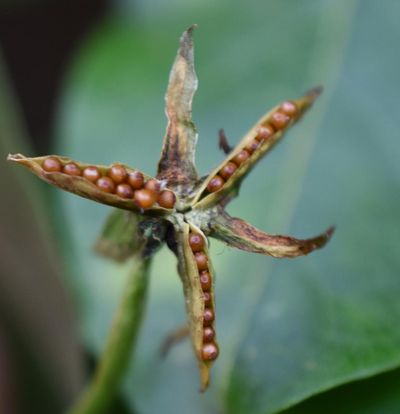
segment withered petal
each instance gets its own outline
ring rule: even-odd
[[[140,250],[143,243],[143,239],[139,235],[138,229],[139,219],[138,215],[132,212],[118,209],[114,209],[108,217],[105,223],[101,233],[95,245],[95,251],[103,256],[118,262],[123,262],[134,255]]]
[[[194,124],[192,120],[192,103],[193,97],[196,91],[198,82],[194,67],[194,50],[192,36],[192,31],[198,26],[192,25],[183,34],[180,41],[180,46],[170,74],[169,83],[165,99],[166,101],[166,114],[168,118],[168,123],[160,160],[158,166],[158,173],[157,178],[162,179],[167,179],[170,185],[181,185],[190,181],[194,181],[198,178],[195,166],[195,154],[197,139],[197,132]]]
[[[282,139],[288,129],[302,118],[303,114],[311,107],[313,103],[323,90],[320,86],[309,91],[299,99],[291,101],[297,106],[297,113],[291,116],[287,124],[284,128],[276,130],[268,139],[257,141],[259,144],[258,148],[244,161],[240,164],[236,170],[226,181],[220,189],[214,192],[207,191],[207,187],[212,179],[218,174],[224,166],[230,162],[234,162],[235,157],[257,138],[259,129],[261,127],[269,126],[273,115],[279,111],[280,105],[278,105],[261,118],[257,122],[235,147],[227,156],[222,163],[210,173],[199,188],[197,194],[192,203],[197,209],[206,209],[214,206],[224,199],[229,201],[233,199],[238,192],[237,190],[242,181],[262,158],[268,152]]]
[[[225,212],[213,218],[210,224],[211,230],[210,236],[225,242],[229,245],[245,251],[264,254],[279,258],[292,258],[309,254],[314,250],[322,248],[330,239],[334,231],[334,227],[330,227],[327,231],[315,237],[308,239],[297,239],[289,236],[268,234],[258,229],[241,219],[230,216]]]

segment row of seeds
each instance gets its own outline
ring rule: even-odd
[[[203,326],[203,335],[202,358],[203,361],[213,361],[218,357],[219,351],[218,347],[215,341],[215,332],[213,326],[215,316],[211,291],[212,287],[212,279],[209,269],[207,256],[204,250],[205,242],[204,238],[198,233],[191,232],[189,235],[189,244],[194,256],[198,271],[199,271],[199,279],[203,293],[204,303]]]
[[[176,200],[175,194],[169,190],[162,190],[160,182],[154,179],[146,180],[141,172],[128,170],[123,166],[119,164],[114,164],[103,173],[98,167],[94,166],[81,167],[73,162],[64,163],[56,157],[50,156],[43,160],[42,167],[46,172],[61,172],[71,176],[82,177],[96,185],[101,190],[107,193],[114,194],[124,199],[132,199],[139,208],[146,209],[153,207],[155,203],[162,207],[169,209],[174,207]]]
[[[240,165],[245,161],[267,140],[276,132],[287,127],[290,122],[298,113],[298,106],[292,101],[284,101],[270,117],[266,123],[258,128],[256,137],[229,161],[225,164],[217,174],[210,180],[207,186],[208,193],[212,193],[220,190],[233,174]]]

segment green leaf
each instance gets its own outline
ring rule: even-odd
[[[196,365],[189,342],[173,348],[165,361],[159,359],[159,347],[166,335],[185,321],[183,296],[173,255],[162,249],[154,265],[148,312],[136,353],[124,385],[125,398],[142,413],[163,413],[189,412],[195,414],[215,412],[262,414],[277,412],[325,390],[400,366],[400,331],[396,329],[400,315],[398,239],[400,194],[397,190],[400,173],[397,119],[398,111],[396,88],[400,64],[396,43],[400,3],[390,0],[383,7],[370,0],[358,4],[354,1],[273,1],[254,4],[237,0],[229,2],[173,3],[159,12],[143,2],[135,15],[135,27],[129,23],[129,12],[100,26],[82,49],[70,75],[60,109],[58,153],[90,162],[109,164],[114,161],[131,164],[152,175],[155,170],[166,123],[163,108],[168,75],[181,31],[194,21],[200,25],[196,35],[196,68],[200,83],[192,114],[199,132],[196,166],[205,173],[224,157],[217,150],[217,130],[223,125],[231,142],[237,142],[250,125],[270,105],[300,94],[314,84],[323,84],[326,90],[309,114],[253,172],[242,187],[240,197],[228,208],[230,214],[243,218],[269,233],[288,233],[300,239],[336,223],[337,231],[325,249],[294,261],[278,261],[258,255],[232,251],[213,241],[210,249],[216,274],[217,322],[220,356],[213,369],[213,382],[205,395],[199,395]],[[79,318],[85,342],[97,354],[102,348],[127,269],[95,257],[90,251],[109,209],[69,195],[60,196],[77,258],[78,285],[86,301]]]
[[[400,372],[398,369],[393,371],[379,375],[369,379],[345,385],[310,399],[286,411],[281,414],[319,414],[323,412],[325,414],[392,414],[398,412],[400,405],[400,395],[398,391],[400,384]]]

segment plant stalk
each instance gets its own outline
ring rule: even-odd
[[[150,258],[144,258],[139,255],[135,257],[135,267],[129,275],[122,299],[114,319],[106,345],[91,382],[80,398],[76,403],[68,412],[68,414],[98,414],[105,413],[110,406],[120,386],[123,376],[128,365],[129,359],[134,350],[144,311],[147,295],[149,276]]]

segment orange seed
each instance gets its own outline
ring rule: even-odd
[[[202,352],[202,357],[203,361],[212,361],[214,360],[218,357],[219,351],[218,347],[215,343],[211,342],[203,345]]]
[[[113,193],[115,190],[115,185],[112,179],[108,177],[100,177],[96,182],[97,187],[103,191],[109,193]]]
[[[207,186],[207,189],[210,193],[218,191],[220,189],[221,189],[225,182],[221,176],[217,175],[210,180]]]
[[[47,157],[43,162],[42,167],[45,171],[50,172],[60,172],[62,168],[61,162],[60,162],[58,158],[54,157]]]
[[[160,194],[158,198],[158,204],[162,207],[169,209],[172,209],[174,206],[176,201],[176,197],[174,193],[169,190],[165,190],[160,193]]]
[[[134,196],[135,204],[139,207],[143,209],[147,209],[153,206],[157,199],[157,194],[154,192],[147,189],[140,189],[142,190],[137,190],[134,192]]]

